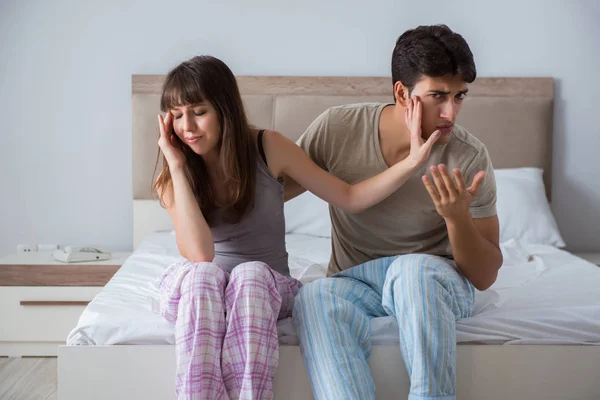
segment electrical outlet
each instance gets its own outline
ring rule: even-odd
[[[37,252],[37,245],[33,244],[21,244],[17,245],[17,252],[20,253],[24,253]]]

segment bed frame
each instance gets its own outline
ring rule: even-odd
[[[457,397],[462,400],[538,399],[583,400],[600,398],[600,383],[597,370],[600,365],[600,346],[534,345],[509,346],[460,344],[457,350]],[[554,95],[552,78],[478,78],[471,86],[458,122],[486,143],[495,168],[528,167],[543,167],[547,194],[551,196],[552,134]],[[58,352],[58,400],[131,399],[174,399],[175,354],[173,346],[118,345],[114,346],[60,346]],[[250,120],[256,126],[278,130],[295,141],[316,116],[330,106],[367,101],[393,102],[391,78],[374,77],[245,77],[237,78]],[[135,75],[132,79],[133,177],[133,244],[134,248],[152,231],[172,229],[172,224],[166,212],[151,195],[154,167],[157,157],[158,130],[156,124],[160,90],[164,76]],[[409,380],[402,362],[398,346],[373,346],[370,361],[378,399],[406,398],[409,390]],[[280,361],[274,383],[275,399],[306,400],[313,398],[298,346],[282,346],[280,350]]]

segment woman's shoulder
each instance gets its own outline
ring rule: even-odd
[[[280,132],[275,130],[265,129],[263,135],[263,144],[267,145],[267,142],[272,145],[278,146],[285,145],[290,143],[294,143],[292,139]]]
[[[267,165],[273,177],[277,178],[281,177],[283,171],[282,170],[286,160],[296,148],[300,149],[293,141],[280,132],[268,129],[263,132],[262,143]]]

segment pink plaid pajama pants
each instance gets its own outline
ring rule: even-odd
[[[277,320],[291,315],[294,299],[301,286],[299,281],[278,273],[261,262],[251,262],[240,264],[229,274],[213,263],[195,263],[183,260],[168,267],[162,277],[160,285],[160,314],[175,325],[176,353],[176,399],[197,400],[273,399],[272,381],[278,364],[278,336],[276,326]]]

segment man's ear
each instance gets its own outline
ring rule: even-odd
[[[409,92],[407,88],[399,81],[397,81],[394,85],[394,95],[396,103],[401,105],[405,107],[407,107],[409,98]]]

